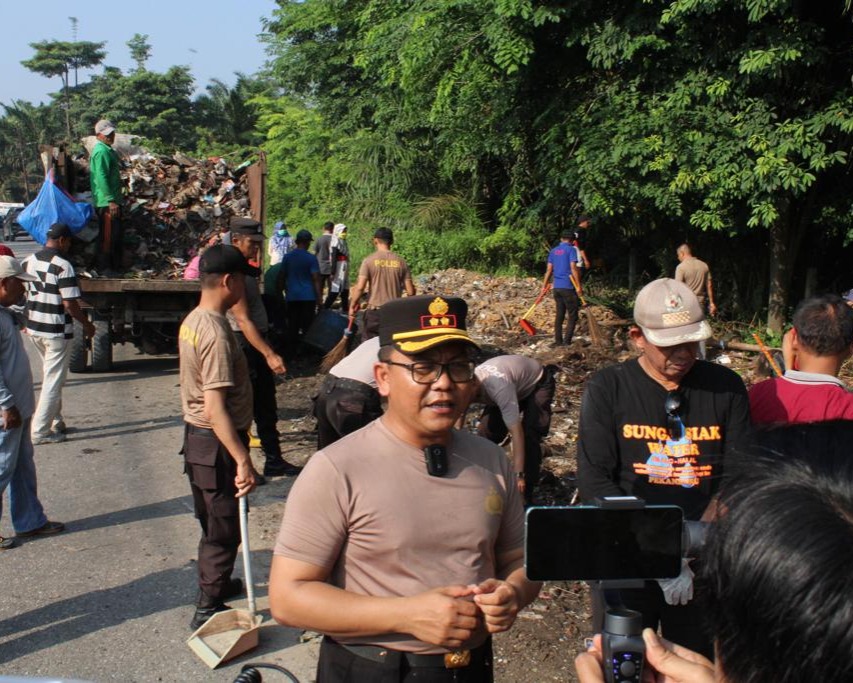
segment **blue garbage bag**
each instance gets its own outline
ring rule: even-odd
[[[51,225],[58,222],[67,224],[74,234],[80,232],[88,223],[95,211],[89,203],[76,201],[61,188],[52,182],[52,172],[46,178],[36,198],[19,214],[17,221],[36,241],[43,245],[46,241],[46,235]]]

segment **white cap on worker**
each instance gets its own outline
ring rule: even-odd
[[[638,294],[634,306],[634,319],[648,341],[658,347],[667,347],[689,342],[696,342],[708,339],[713,333],[704,318],[704,312],[694,292],[683,283],[669,278],[662,278],[654,281],[645,286]]]
[[[97,135],[101,134],[107,136],[116,131],[116,127],[110,120],[104,119],[100,119],[95,125],[95,134]]]
[[[11,256],[5,255],[0,255],[0,280],[11,277],[24,281],[36,281],[38,277],[25,272],[19,260]]]

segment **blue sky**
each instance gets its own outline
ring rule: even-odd
[[[46,40],[72,40],[71,16],[78,18],[77,39],[96,42],[107,41],[105,65],[114,66],[126,72],[134,66],[125,43],[136,33],[148,34],[153,54],[147,64],[149,70],[162,72],[174,65],[188,65],[195,79],[197,91],[202,90],[212,77],[233,85],[235,71],[251,74],[263,66],[266,59],[264,46],[256,36],[262,31],[261,18],[270,17],[277,4],[274,0],[240,0],[236,2],[212,2],[208,0],[149,0],[141,2],[79,0],[0,0],[0,93],[0,103],[9,104],[12,100],[23,99],[34,103],[47,102],[49,93],[58,91],[61,86],[59,77],[50,79],[27,71],[19,62],[34,55],[30,43]],[[101,66],[92,71],[81,71],[78,79],[83,83],[94,73],[100,73]]]

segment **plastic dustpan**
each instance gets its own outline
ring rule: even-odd
[[[262,616],[256,614],[256,609],[248,535],[248,515],[246,497],[239,498],[242,552],[249,610],[233,609],[217,613],[194,632],[187,642],[189,646],[211,669],[256,647],[259,642],[259,628],[262,622]]]

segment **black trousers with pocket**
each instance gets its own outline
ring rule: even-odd
[[[314,403],[314,414],[318,421],[318,449],[322,449],[343,437],[365,426],[382,415],[381,401],[378,391],[367,384],[356,380],[336,377],[328,374]]]
[[[199,521],[202,531],[198,549],[198,584],[202,591],[210,597],[219,599],[226,591],[230,580],[240,543],[239,514],[234,481],[236,474],[236,463],[210,429],[203,429],[187,424],[185,428],[183,451],[185,462],[185,472],[188,477],[193,498],[195,516]],[[238,431],[244,444],[248,446],[248,434],[244,431]]]
[[[575,289],[559,289],[555,288],[553,292],[556,308],[554,334],[554,340],[556,344],[571,344],[579,315],[579,298]],[[563,322],[567,317],[565,336],[563,332]]]
[[[235,334],[247,360],[253,396],[253,415],[266,460],[276,464],[281,458],[280,436],[277,427],[278,418],[275,381],[273,373],[262,354],[252,346],[240,331]]]

